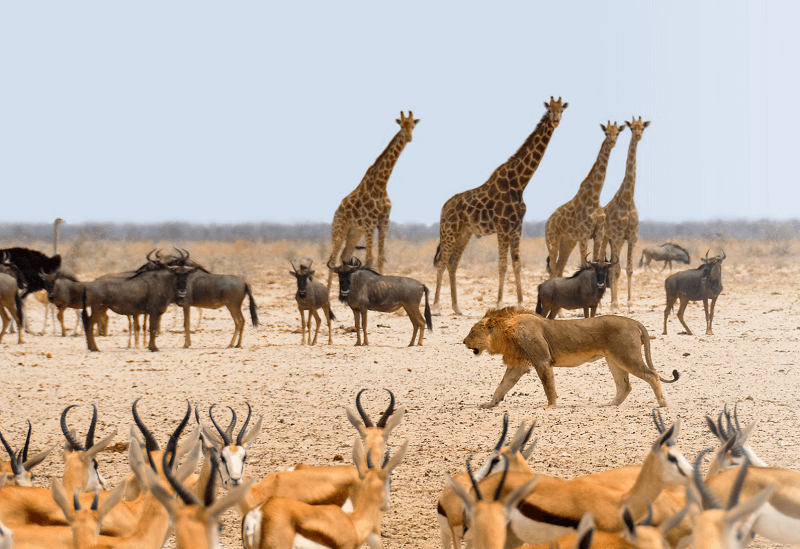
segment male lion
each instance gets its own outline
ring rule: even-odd
[[[463,343],[477,355],[486,350],[491,354],[502,354],[507,369],[490,402],[480,405],[484,408],[495,407],[524,374],[534,367],[543,385],[548,401],[547,409],[555,407],[557,397],[552,367],[573,367],[605,357],[616,386],[616,395],[609,405],[620,405],[630,392],[629,373],[651,384],[660,408],[667,406],[659,382],[672,383],[679,379],[679,371],[673,370],[673,380],[660,378],[653,366],[648,332],[640,322],[622,316],[604,316],[592,318],[561,320],[545,319],[529,310],[515,307],[489,310],[483,318],[473,326]],[[642,359],[641,348],[644,344],[646,364]]]

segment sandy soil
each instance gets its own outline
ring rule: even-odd
[[[537,377],[528,374],[498,407],[486,411],[476,406],[488,400],[504,372],[499,357],[475,357],[460,342],[495,299],[498,278],[493,268],[465,267],[459,274],[460,301],[465,317],[451,316],[446,286],[443,294],[442,317],[434,317],[434,331],[426,335],[424,347],[407,348],[411,324],[405,316],[371,313],[369,347],[354,347],[355,335],[343,330],[353,324],[351,311],[335,302],[334,345],[328,347],[324,324],[317,347],[300,346],[294,284],[282,259],[269,264],[253,284],[262,323],[261,329],[245,328],[244,349],[226,349],[234,327],[226,310],[207,312],[189,350],[182,348],[183,335],[173,309],[165,315],[159,353],[127,349],[126,320],[113,316],[111,336],[97,339],[102,353],[87,353],[84,338],[28,335],[24,346],[8,335],[0,346],[0,378],[3,384],[0,426],[15,447],[23,443],[25,419],[33,421],[33,451],[62,440],[57,417],[68,404],[82,404],[70,414],[70,424],[85,435],[93,402],[100,408],[99,438],[117,426],[119,442],[127,440],[132,400],[141,396],[140,414],[163,444],[182,415],[186,399],[206,410],[212,403],[235,406],[241,417],[247,400],[264,420],[264,430],[249,452],[247,475],[256,478],[296,463],[329,464],[340,454],[349,464],[355,431],[343,413],[361,388],[370,388],[362,400],[375,419],[388,403],[382,388],[390,388],[408,412],[389,443],[395,449],[404,437],[410,440],[410,451],[392,479],[392,507],[384,519],[385,547],[439,548],[436,503],[444,484],[444,474],[461,471],[470,452],[485,456],[498,438],[504,411],[510,413],[513,429],[524,419],[536,419],[539,441],[530,465],[537,471],[567,477],[641,462],[657,433],[649,416],[655,401],[649,386],[635,378],[630,397],[619,407],[604,407],[614,394],[614,383],[603,361],[555,373],[560,406],[554,410],[541,409],[546,401]],[[681,447],[690,460],[715,441],[702,418],[737,402],[742,422],[761,421],[750,441],[761,457],[772,465],[797,469],[800,379],[796,358],[800,328],[797,282],[800,267],[791,263],[779,267],[729,258],[722,269],[725,289],[718,302],[713,336],[705,336],[702,304],[689,306],[685,319],[698,336],[679,335],[680,325],[672,315],[667,336],[662,336],[665,274],[634,273],[635,311],[631,314],[650,330],[654,363],[663,376],[676,367],[683,377],[675,384],[663,386],[669,405],[664,411],[666,421],[682,418]],[[113,484],[128,473],[127,454],[112,451],[100,454],[101,469]],[[545,276],[540,261],[524,270],[525,303],[535,305],[536,286]],[[224,518],[224,542],[227,547],[241,547],[238,517],[231,511]],[[62,461],[54,454],[38,468],[37,484],[46,486],[51,475],[61,475]],[[410,274],[435,288],[435,271],[428,267]],[[41,327],[42,307],[31,305],[33,327]],[[514,288],[512,275],[506,283],[507,304]],[[608,296],[601,312],[609,313]],[[772,546],[758,539],[756,547]]]

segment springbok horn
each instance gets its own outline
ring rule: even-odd
[[[228,407],[232,414],[231,420],[226,430],[226,434],[229,441],[231,441],[233,436],[233,432],[234,432],[237,421],[237,416],[235,411],[232,407],[228,406]]]
[[[170,468],[172,468],[174,464],[176,458],[177,450],[177,445],[178,439],[188,423],[191,416],[192,407],[190,403],[187,398],[187,410],[175,433],[177,433],[170,436],[170,440],[168,441],[168,445],[171,444],[173,448],[169,463]]]
[[[144,437],[148,452],[156,451],[160,450],[159,444],[152,433],[143,422],[140,417],[137,410],[137,405],[141,397],[135,400],[132,406],[132,412],[135,423]]]
[[[738,504],[744,482],[749,466],[749,460],[746,455],[740,467],[736,477],[727,502],[726,510],[730,510]]]
[[[32,426],[30,420],[27,420],[28,425],[28,429],[25,442],[22,453],[22,461],[23,463],[27,462],[28,458],[28,453],[31,436],[32,430]]]
[[[80,443],[75,438],[70,432],[67,426],[66,419],[67,414],[69,410],[75,407],[78,407],[78,405],[70,405],[62,412],[60,424],[61,426],[62,432],[73,451],[83,451],[84,449]]]
[[[12,449],[0,431],[0,440],[5,448],[9,455],[9,459],[12,469],[14,475],[19,475],[23,473],[23,470],[20,466],[19,462],[16,458]]]
[[[374,465],[371,459],[371,449],[368,449],[366,457],[367,465],[369,469],[373,469],[374,467]]]
[[[210,477],[205,489],[203,502],[205,507],[209,507],[214,503],[216,492],[216,479],[219,468],[219,462],[216,449],[212,447],[212,450],[209,457],[211,465]]]
[[[661,413],[657,409],[653,409],[652,414],[653,420],[657,429],[662,435],[666,430]]]
[[[356,407],[361,417],[364,422],[365,426],[369,428],[374,427],[374,425],[372,421],[364,410],[360,400],[361,394],[367,390],[363,389],[357,393],[356,400]]]
[[[91,448],[94,444],[94,438],[97,421],[97,410],[96,405],[92,404],[93,409],[93,413],[92,418],[89,429],[87,433],[85,446],[87,450]]]
[[[216,421],[213,416],[213,409],[217,404],[213,404],[209,409],[209,415],[212,423],[215,427],[222,438],[225,445],[228,446],[232,443],[231,442],[227,435],[226,431],[223,431]]]
[[[500,454],[500,456],[504,462],[504,467],[502,472],[502,476],[498,485],[496,491],[494,495],[494,501],[498,500],[500,496],[507,476],[508,470],[508,465],[509,465],[507,456],[504,454]]]
[[[180,433],[176,431],[177,435],[175,434],[171,435],[167,449],[164,453],[162,461],[162,470],[169,483],[186,505],[198,505],[199,503],[193,494],[173,476],[170,465],[170,453],[176,452],[175,443]],[[212,482],[213,476],[208,482]]]
[[[98,510],[99,498],[99,491],[95,489],[94,493],[94,497],[90,508],[93,512]]]
[[[701,496],[704,509],[722,509],[721,505],[702,478],[701,467],[701,462],[706,453],[711,452],[712,448],[707,448],[701,452],[695,460],[694,465],[694,470],[693,474],[695,484]]]
[[[79,489],[76,489],[73,494],[73,506],[76,511],[78,511],[82,510],[80,502],[78,497],[79,493]]]
[[[503,418],[503,425],[500,438],[494,449],[498,453],[504,444],[507,434],[509,422],[509,416],[506,411]]]
[[[384,428],[389,417],[393,414],[394,410],[395,402],[395,398],[392,392],[387,389],[383,389],[389,393],[391,399],[389,405],[380,418],[377,424],[377,427]]]
[[[251,418],[251,407],[247,401],[245,403],[248,409],[247,417],[237,437],[237,441],[236,442],[237,446],[241,446],[243,438],[246,433],[246,429],[248,425]]]
[[[734,418],[736,430],[741,433],[741,429],[740,424],[738,418],[738,403],[735,403],[734,412]]]
[[[466,464],[467,472],[472,484],[476,494],[476,499],[480,501],[483,499],[482,495],[479,489],[478,484],[471,469],[471,462],[473,455],[471,454],[467,459]]]

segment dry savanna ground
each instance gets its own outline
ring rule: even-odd
[[[485,456],[498,438],[503,412],[509,412],[514,429],[523,420],[536,420],[539,440],[530,466],[543,473],[568,477],[641,462],[657,434],[649,415],[655,401],[649,386],[634,377],[632,395],[619,407],[603,406],[614,396],[614,386],[604,361],[555,372],[560,407],[544,411],[544,391],[535,375],[525,376],[501,405],[488,411],[477,407],[491,396],[504,371],[499,357],[474,356],[460,343],[474,322],[496,301],[496,239],[486,238],[469,244],[459,274],[460,304],[466,316],[452,317],[446,281],[441,312],[422,347],[407,348],[411,324],[402,314],[370,314],[370,346],[354,347],[352,312],[335,302],[334,345],[328,347],[324,325],[317,347],[300,346],[294,279],[288,275],[290,258],[313,257],[320,281],[325,281],[327,242],[179,242],[213,272],[243,274],[253,286],[262,326],[255,330],[248,321],[242,349],[226,349],[234,326],[226,310],[206,312],[191,349],[183,349],[182,327],[173,307],[164,317],[159,353],[127,348],[126,320],[112,315],[111,336],[97,339],[102,353],[87,353],[84,338],[29,334],[23,346],[7,335],[0,347],[0,373],[3,385],[0,426],[15,447],[23,443],[25,419],[32,420],[34,450],[62,440],[57,417],[68,404],[84,405],[71,413],[70,424],[85,435],[93,402],[100,408],[99,437],[117,427],[119,443],[127,441],[132,400],[141,396],[141,415],[163,444],[183,413],[186,399],[206,410],[212,403],[234,406],[242,414],[246,400],[264,420],[264,430],[249,452],[247,475],[256,478],[297,463],[331,464],[341,456],[349,463],[355,431],[345,418],[345,409],[363,387],[365,408],[376,418],[388,402],[381,388],[390,388],[408,412],[389,442],[393,449],[406,437],[411,446],[392,483],[392,507],[384,517],[385,547],[439,548],[436,503],[446,475],[461,470],[469,453]],[[704,414],[716,415],[724,405],[738,403],[742,422],[761,421],[750,442],[765,461],[776,466],[799,469],[800,441],[800,372],[796,360],[800,335],[799,266],[794,249],[759,241],[708,242],[687,240],[695,266],[706,249],[724,247],[728,257],[723,265],[724,292],[719,298],[713,336],[705,336],[702,304],[692,304],[685,315],[696,336],[680,335],[680,326],[673,314],[667,336],[661,336],[665,275],[635,269],[633,315],[651,331],[654,363],[664,376],[675,367],[683,376],[676,384],[663,386],[669,405],[664,411],[666,421],[682,420],[680,445],[690,460],[715,441],[705,426]],[[136,267],[156,242],[110,242],[80,239],[62,244],[66,267],[82,278]],[[413,276],[434,290],[436,277],[431,262],[437,242],[389,241],[387,273]],[[525,304],[535,306],[536,287],[544,278],[544,239],[525,239],[522,252]],[[114,485],[128,473],[127,456],[121,446],[100,455],[101,469]],[[239,519],[231,511],[223,519],[225,546],[240,547]],[[48,476],[61,473],[61,457],[54,455],[38,468],[38,484],[46,487]],[[33,330],[41,330],[44,309],[34,301],[29,307]],[[508,274],[505,304],[513,303],[513,275]],[[607,296],[601,313],[609,313]],[[638,264],[642,242],[634,255]],[[33,246],[48,251],[48,243]]]

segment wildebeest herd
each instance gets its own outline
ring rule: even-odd
[[[442,206],[439,244],[433,262],[438,276],[432,305],[428,287],[418,280],[385,274],[385,243],[391,207],[385,188],[393,168],[419,120],[401,113],[399,132],[334,214],[327,287],[316,280],[311,259],[291,261],[300,321],[300,344],[316,345],[324,314],[329,344],[333,344],[330,290],[334,273],[338,279],[338,298],[353,311],[356,346],[369,345],[367,313],[404,311],[413,325],[409,346],[420,346],[438,313],[443,273],[448,270],[453,313],[460,314],[456,294],[456,269],[471,237],[498,234],[499,278],[497,305],[475,324],[462,344],[473,353],[501,354],[507,370],[486,408],[498,405],[524,374],[535,370],[544,388],[548,407],[556,407],[557,395],[553,367],[571,367],[605,358],[617,391],[610,404],[620,406],[631,392],[630,374],[649,383],[659,407],[668,405],[660,384],[678,382],[679,372],[661,378],[652,361],[649,333],[642,323],[621,315],[598,315],[606,289],[612,289],[611,312],[616,312],[622,246],[627,242],[628,309],[630,313],[633,250],[638,238],[638,217],[633,201],[636,150],[649,121],[601,124],[604,137],[597,160],[573,199],[556,209],[546,225],[548,279],[539,284],[536,311],[522,308],[521,226],[526,209],[521,195],[537,168],[568,104],[551,98],[538,125],[516,153],[495,170],[484,185],[455,195]],[[392,401],[376,425],[364,411],[359,394],[347,415],[361,437],[353,446],[354,466],[297,467],[294,471],[273,472],[257,484],[245,477],[246,452],[261,431],[261,419],[248,431],[252,409],[237,436],[235,411],[227,428],[219,425],[212,406],[208,413],[214,430],[205,427],[195,407],[196,431],[178,443],[193,414],[191,404],[164,451],[138,416],[136,400],[131,413],[140,433],[133,432],[129,452],[132,476],[109,492],[93,458],[114,435],[94,443],[96,416],[83,443],[67,427],[67,407],[60,418],[68,455],[63,480],[54,479],[51,488],[30,493],[30,469],[47,455],[28,456],[28,443],[17,452],[0,436],[9,457],[0,502],[0,549],[15,535],[17,546],[112,547],[161,547],[171,528],[178,547],[217,547],[219,513],[235,505],[242,518],[242,544],[247,548],[328,547],[332,549],[354,549],[367,542],[373,549],[381,547],[381,512],[388,508],[391,474],[407,452],[407,440],[392,454],[385,443],[405,412]],[[658,431],[644,463],[567,480],[534,473],[525,460],[533,453],[532,427],[524,423],[507,445],[508,420],[490,458],[476,469],[467,455],[465,472],[448,480],[437,510],[444,549],[493,549],[521,547],[599,548],[740,547],[756,532],[775,541],[800,544],[800,474],[766,466],[745,442],[754,425],[741,429],[737,415],[724,412],[708,425],[720,444],[705,480],[698,471],[704,452],[690,465],[677,446],[681,421],[666,426],[657,410],[651,415]],[[44,288],[62,323],[65,309],[79,309],[88,350],[98,352],[96,337],[106,331],[108,310],[129,318],[129,343],[138,346],[140,330],[149,350],[156,351],[162,315],[172,303],[184,310],[184,347],[191,347],[190,308],[228,308],[235,326],[229,347],[242,347],[245,318],[241,308],[247,297],[252,325],[260,324],[251,286],[240,276],[211,273],[181,248],[168,255],[153,249],[138,268],[83,281],[61,269],[61,258],[22,248],[1,249],[0,300],[4,334],[14,318],[21,342],[24,323],[22,297]],[[680,300],[677,316],[688,335],[692,335],[683,315],[689,301],[703,301],[710,336],[726,254],[710,257],[708,251],[698,267],[670,275],[665,281],[664,334],[671,309]],[[611,150],[625,127],[632,131],[625,178],[613,201],[601,208],[599,199]],[[651,261],[691,263],[689,252],[674,242],[643,250],[640,265],[648,270]],[[516,283],[517,307],[501,308],[509,254]],[[581,268],[569,278],[561,277],[571,252],[579,246]],[[563,310],[583,310],[583,319],[559,319]],[[362,236],[367,241],[364,263],[354,255]],[[217,481],[231,490],[217,499]],[[204,458],[200,475],[193,474],[202,454]],[[372,257],[376,230],[379,257]],[[591,260],[588,240],[595,242]]]

